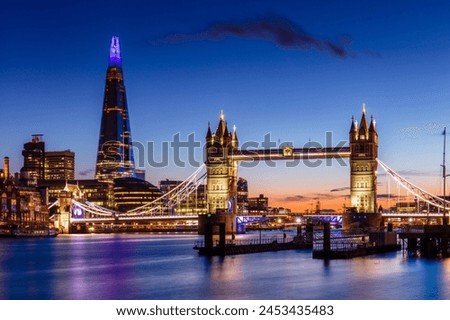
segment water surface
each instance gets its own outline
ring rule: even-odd
[[[311,251],[295,250],[209,258],[199,256],[192,248],[195,241],[202,239],[194,234],[113,234],[109,235],[60,235],[56,238],[0,239],[0,299],[179,299],[450,299],[450,260],[431,260],[405,257],[401,252],[358,258],[350,260],[333,260],[328,262],[311,259]]]

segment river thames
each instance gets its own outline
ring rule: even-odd
[[[450,260],[432,260],[407,257],[400,252],[345,260],[333,260],[328,262],[311,259],[311,250],[294,250],[209,258],[198,256],[193,247],[194,242],[203,238],[195,234],[106,234],[100,235],[60,235],[55,238],[29,238],[1,239],[0,264],[0,299],[30,299],[34,300],[53,299],[73,300],[77,299],[138,300],[184,300],[237,299],[255,300],[290,299],[295,300],[314,299],[339,300],[372,299],[450,299]]]

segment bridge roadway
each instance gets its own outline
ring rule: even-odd
[[[143,221],[141,222],[150,221],[173,221],[175,220],[180,221],[197,220],[199,215],[169,215],[165,216],[161,215],[155,215],[153,216],[135,216],[111,217],[107,217],[85,218],[74,218],[69,222],[77,224],[84,223],[91,223],[102,222],[106,223],[119,222],[124,222]]]
[[[389,218],[429,218],[427,217],[434,218],[441,218],[443,217],[443,213],[431,213],[424,212],[420,213],[384,213],[383,212],[382,217]]]
[[[425,212],[419,213],[397,213],[394,212],[390,213],[382,213],[382,217],[389,218],[425,218],[430,217],[437,218],[441,218],[443,217],[443,213],[429,213]],[[301,216],[306,217],[318,217],[333,216],[342,217],[342,214],[333,215],[331,214],[319,215],[321,214],[313,215],[306,214]]]
[[[199,215],[190,215],[164,215],[142,216],[130,216],[108,217],[84,218],[72,218],[70,222],[75,224],[88,223],[94,223],[101,222],[105,223],[120,222],[130,222],[139,221],[143,222],[148,221],[184,221],[197,220]],[[243,221],[248,222],[252,218],[261,218],[263,215],[241,215],[243,216],[236,216]],[[265,215],[266,218],[286,218],[289,216],[281,214],[282,215]]]
[[[285,148],[254,150],[236,150],[231,156],[232,159],[238,161],[272,160],[300,160],[334,158],[349,158],[351,153],[350,151],[350,147],[337,147],[315,148],[314,147],[308,148],[299,148],[283,147]]]
[[[77,224],[86,223],[97,223],[101,222],[105,223],[120,222],[128,222],[139,221],[143,222],[148,221],[185,221],[196,220],[198,219],[198,215],[189,214],[191,215],[164,215],[142,216],[126,216],[114,217],[79,218],[71,219],[71,223]],[[429,213],[424,212],[420,213],[383,213],[381,217],[390,218],[442,218],[443,214],[441,213]],[[295,215],[289,215],[283,214],[281,215],[264,215],[267,218],[285,218],[297,216],[305,218],[321,218],[325,219],[336,218],[336,221],[342,221],[342,214],[338,214],[334,215],[330,214],[321,215],[319,214],[313,215],[309,214]],[[263,215],[239,215],[237,218],[242,223],[249,223],[259,221]]]

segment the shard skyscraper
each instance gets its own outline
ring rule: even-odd
[[[104,181],[111,181],[116,178],[135,176],[135,170],[128,110],[126,92],[123,77],[121,52],[120,51],[119,37],[113,36],[111,41],[104,96],[102,116],[96,165],[96,179]]]

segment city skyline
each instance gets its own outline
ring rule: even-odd
[[[104,8],[100,1],[89,4],[62,4],[45,0],[39,8],[30,3],[27,8],[8,2],[1,23],[7,26],[6,42],[10,46],[0,52],[5,67],[0,76],[1,83],[0,96],[5,104],[4,117],[11,120],[3,127],[8,141],[2,142],[0,156],[10,156],[12,172],[19,171],[22,164],[21,147],[33,133],[42,133],[49,150],[70,149],[76,153],[76,174],[79,179],[93,178],[102,104],[105,62],[111,36],[120,35],[133,140],[145,144],[154,142],[156,159],[160,158],[162,142],[171,142],[177,133],[183,141],[194,132],[197,141],[204,141],[208,122],[215,127],[222,109],[230,126],[236,125],[240,143],[247,141],[262,142],[268,132],[275,141],[286,142],[300,148],[311,140],[326,144],[326,132],[333,132],[333,143],[347,140],[353,114],[359,121],[363,102],[367,104],[367,114],[376,117],[380,139],[380,159],[424,188],[439,193],[441,185],[440,168],[442,161],[442,128],[448,124],[449,83],[448,79],[450,42],[445,14],[448,4],[438,1],[425,5],[415,2],[367,6],[353,1],[344,4],[312,3],[308,2],[279,4],[249,1],[244,4],[201,2],[198,11],[181,1],[140,3],[124,8],[122,22],[109,17],[117,3]],[[341,207],[347,193],[349,168],[337,165],[309,168],[301,164],[293,168],[269,168],[263,164],[253,168],[239,168],[239,175],[248,180],[250,195],[264,194],[270,196],[272,206],[308,209],[315,199],[320,199],[324,207]],[[178,168],[172,163],[166,168],[146,167],[148,181],[154,184],[163,179],[183,179],[192,173],[193,168]],[[379,195],[388,193],[388,185],[380,173]],[[175,4],[176,11],[168,9]]]

